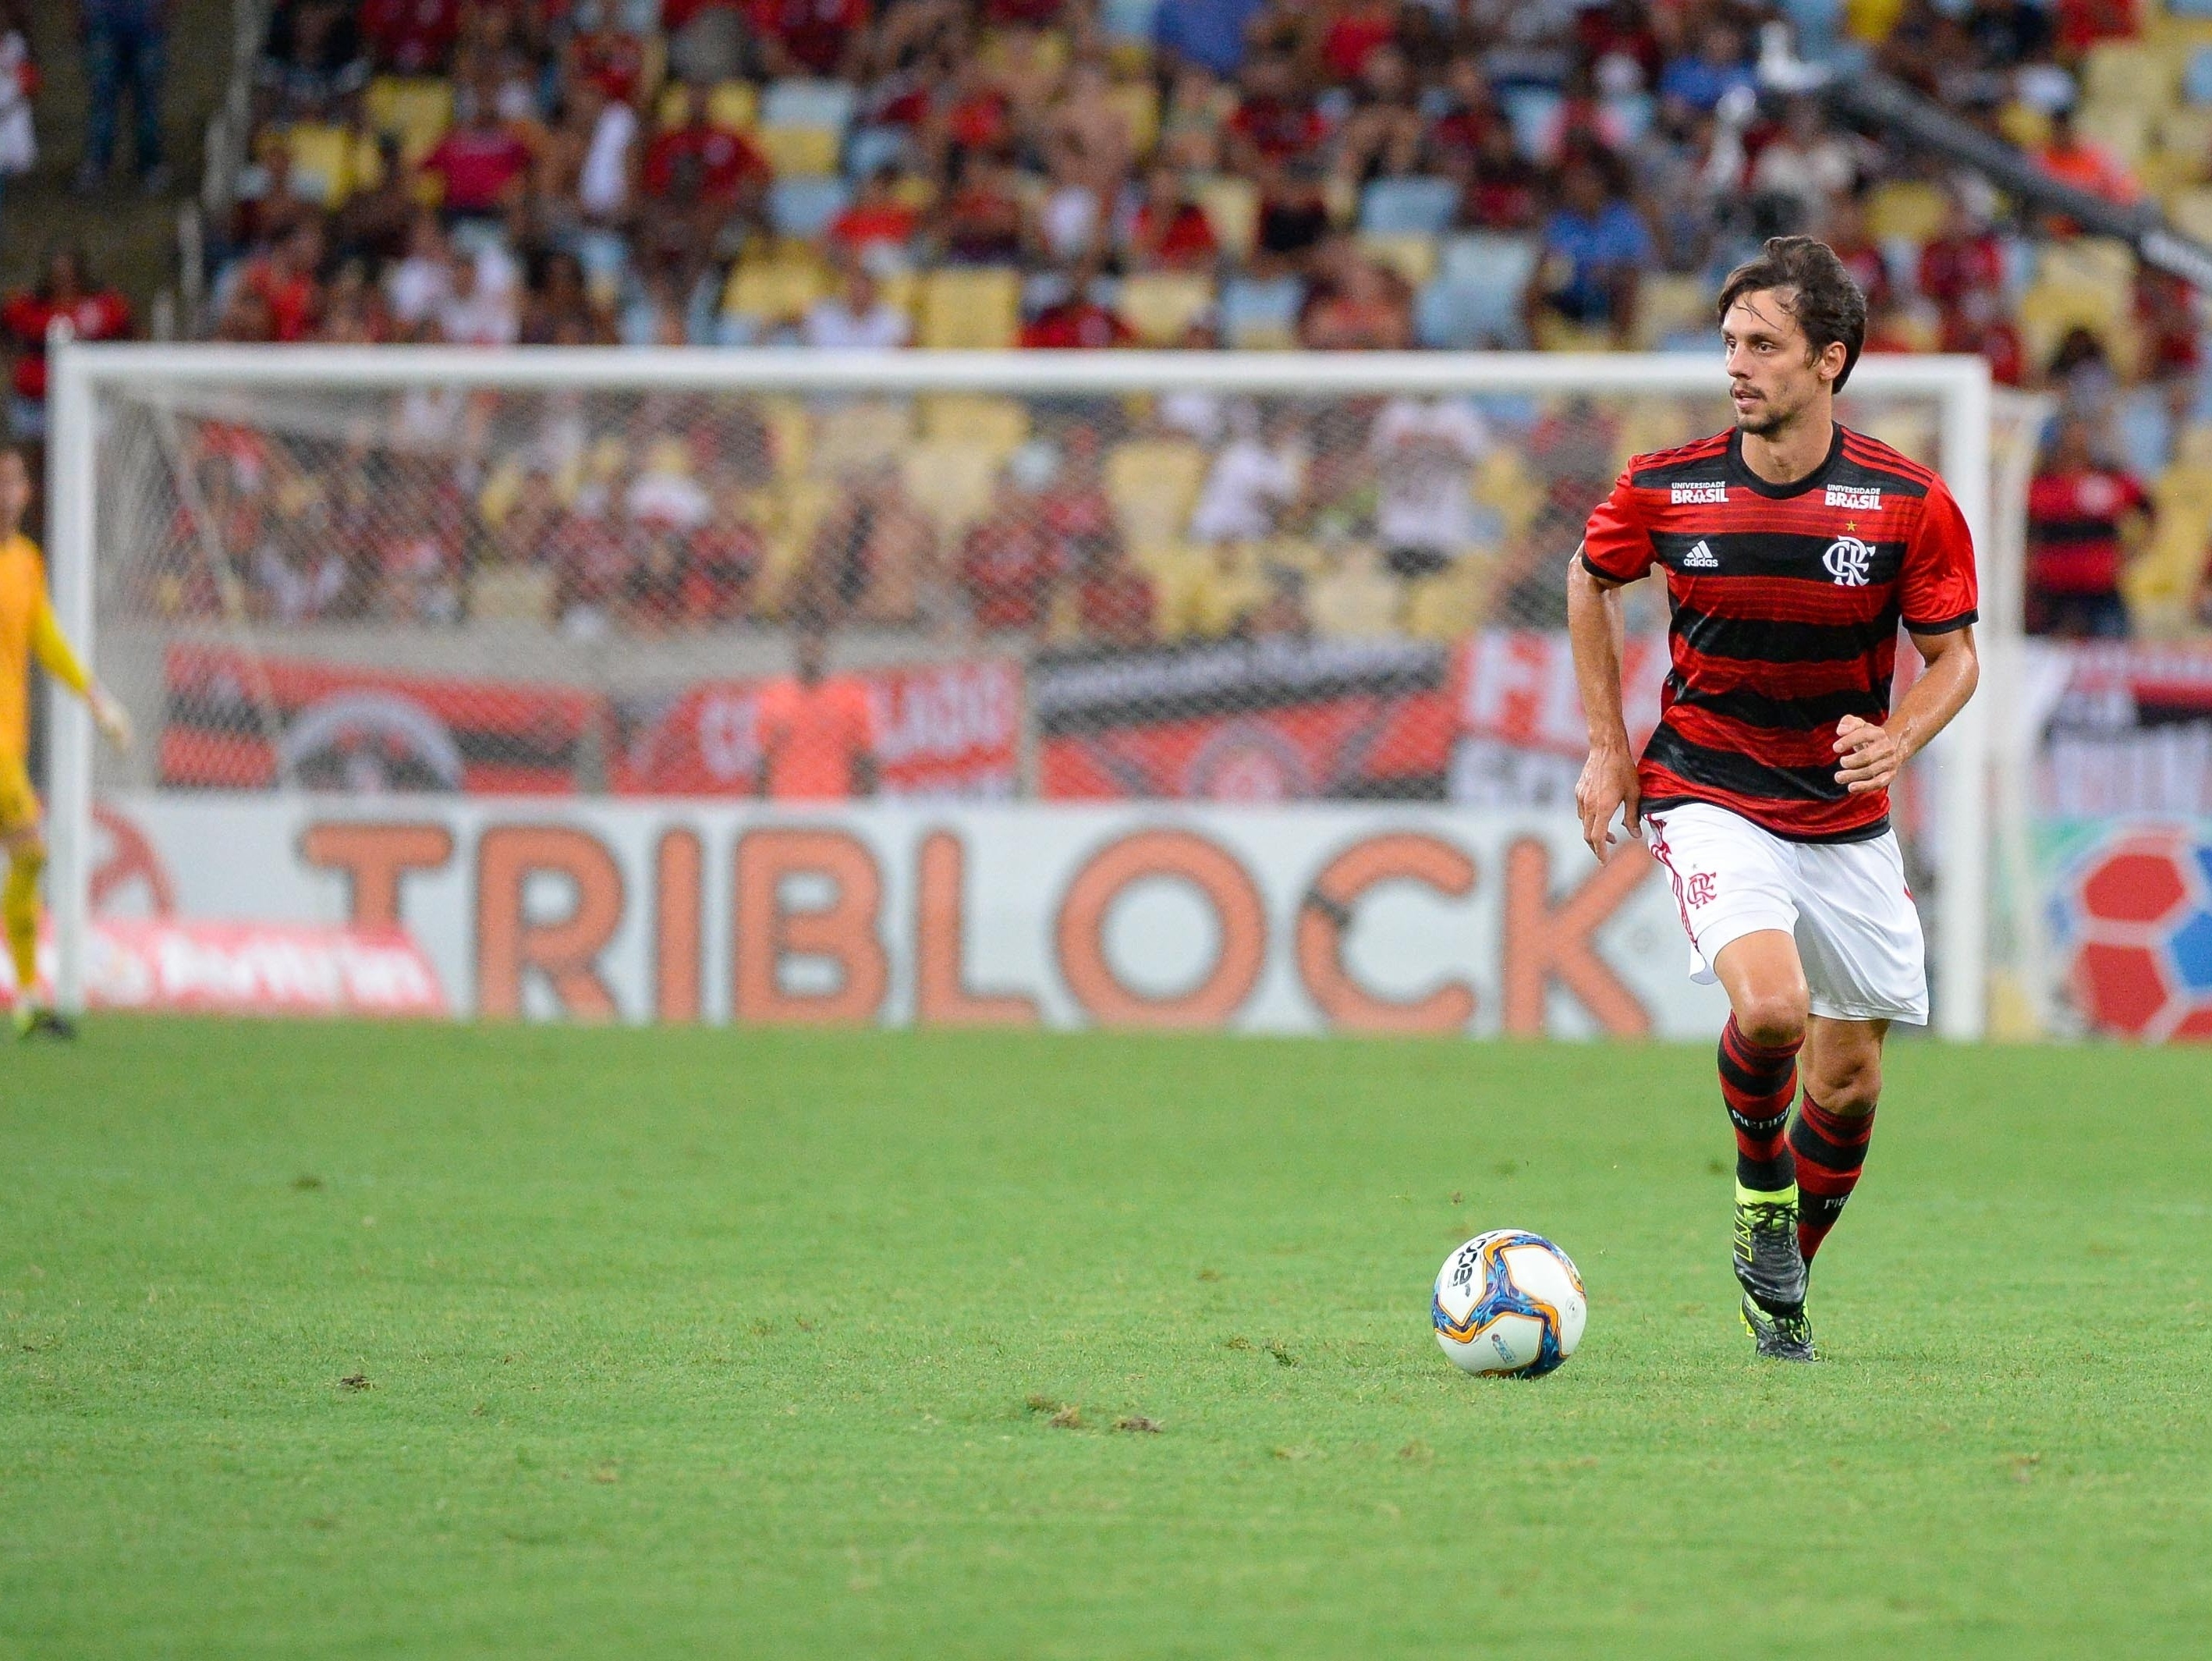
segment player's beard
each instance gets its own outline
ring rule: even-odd
[[[1762,396],[1749,411],[1737,411],[1735,418],[1735,426],[1743,434],[1767,438],[1778,436],[1805,413],[1808,400],[1793,404],[1781,404],[1770,394]]]

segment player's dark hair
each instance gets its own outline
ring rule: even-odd
[[[1810,236],[1791,235],[1767,239],[1759,256],[1731,271],[1722,289],[1716,309],[1717,319],[1723,321],[1731,306],[1745,294],[1770,290],[1781,291],[1778,302],[1795,317],[1806,337],[1810,356],[1816,357],[1831,344],[1841,343],[1847,351],[1843,368],[1833,383],[1833,391],[1842,391],[1862,353],[1868,315],[1864,295],[1830,246]]]

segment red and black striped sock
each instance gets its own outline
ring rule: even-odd
[[[1785,1046],[1768,1047],[1747,1039],[1731,1014],[1722,1036],[1717,1056],[1723,1099],[1735,1134],[1738,1152],[1737,1180],[1740,1186],[1762,1194],[1788,1190],[1795,1179],[1794,1160],[1784,1132],[1796,1085],[1796,1058],[1802,1046],[1802,1038]]]
[[[1875,1109],[1869,1107],[1863,1116],[1847,1116],[1829,1112],[1807,1094],[1788,1135],[1796,1159],[1801,1192],[1799,1232],[1802,1256],[1810,1263],[1825,1237],[1835,1224],[1861,1176],[1874,1126]]]

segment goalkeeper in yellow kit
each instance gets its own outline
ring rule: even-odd
[[[8,858],[0,908],[17,989],[13,1018],[17,1036],[72,1037],[74,1029],[58,1013],[37,1001],[36,948],[40,915],[39,879],[46,861],[40,806],[30,783],[27,770],[30,659],[34,656],[50,675],[86,699],[102,733],[119,750],[128,748],[131,733],[125,711],[89,678],[58,624],[46,594],[44,563],[38,547],[19,530],[33,494],[28,470],[20,452],[0,449],[0,846]]]

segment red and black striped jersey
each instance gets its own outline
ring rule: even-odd
[[[1965,628],[1977,618],[1977,584],[1972,538],[1942,478],[1883,443],[1838,426],[1825,460],[1803,479],[1777,486],[1751,472],[1734,431],[1633,459],[1589,521],[1581,559],[1607,583],[1631,582],[1663,566],[1672,611],[1670,671],[1662,692],[1661,718],[1638,766],[1645,807],[1698,800],[1722,806],[1790,840],[1846,842],[1879,836],[1888,827],[1887,792],[1851,795],[1836,781],[1835,730],[1845,714],[1881,723],[1889,711],[1899,624],[1921,636]]]

